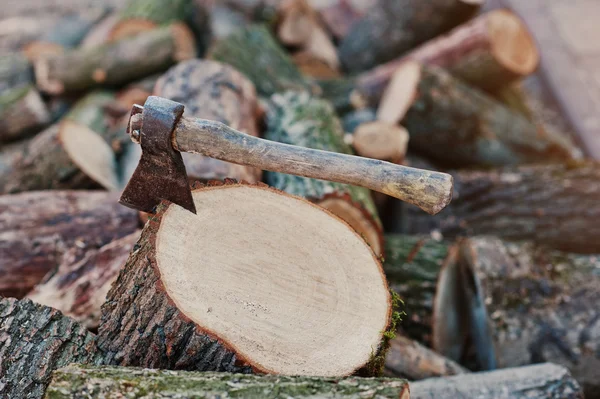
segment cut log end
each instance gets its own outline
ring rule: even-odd
[[[108,34],[108,39],[111,41],[117,40],[128,36],[132,36],[139,33],[151,30],[157,27],[157,24],[152,21],[144,19],[137,19],[126,19],[122,21],[117,23],[112,29],[109,35]]]
[[[294,375],[348,376],[369,363],[378,351],[391,318],[391,299],[380,263],[366,244],[348,225],[312,203],[263,186],[228,184],[201,188],[192,193],[199,213],[194,214],[176,205],[162,206],[146,226],[138,245],[108,296],[100,331],[100,344],[103,349],[116,350],[114,363],[153,367],[173,366],[180,368],[203,370],[232,370],[233,364],[249,365],[257,371]],[[146,312],[169,315],[169,320],[176,320],[176,326],[160,326],[170,333],[166,339],[163,334],[137,336],[126,331],[117,332],[121,317],[132,317],[137,330],[153,331],[151,323],[162,318],[135,315],[127,310],[143,306],[149,294],[154,302]],[[208,360],[190,354],[208,349],[220,353]],[[131,284],[143,284],[134,294],[129,288]],[[205,348],[187,348],[197,342],[204,342]],[[157,354],[146,352],[152,348],[160,348]],[[188,333],[184,329],[191,325],[195,326]],[[118,343],[128,340],[126,347]]]
[[[491,50],[498,62],[518,76],[526,76],[534,72],[538,65],[540,56],[532,36],[525,24],[517,15],[507,10],[499,10],[489,14],[487,21],[488,34],[490,38]]]
[[[356,130],[352,138],[352,144],[358,155],[365,157],[399,163],[403,160],[406,153],[409,137],[407,130],[400,126],[380,121],[375,121],[361,124]]]
[[[41,57],[50,55],[54,55],[63,53],[65,49],[62,45],[56,43],[41,41],[34,41],[25,46],[22,51],[27,58],[32,62]]]
[[[377,119],[386,122],[393,124],[399,123],[410,108],[417,94],[417,90],[421,77],[421,67],[419,63],[414,61],[407,61],[398,67],[384,93],[381,100],[377,113]]]
[[[71,159],[86,175],[106,189],[113,191],[117,191],[119,184],[115,155],[111,148],[100,136],[86,126],[67,120],[62,123],[60,129],[59,138],[65,150]]]

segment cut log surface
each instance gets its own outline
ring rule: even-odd
[[[0,298],[0,397],[14,399],[43,399],[46,387],[51,379],[51,374],[54,369],[66,366],[71,363],[99,363],[100,358],[96,349],[93,335],[82,326],[73,320],[64,316],[58,311],[45,306],[35,304],[28,300],[18,300],[11,298]]]
[[[467,240],[462,246],[462,255],[477,277],[479,287],[476,302],[485,303],[491,326],[491,332],[498,359],[498,367],[512,367],[543,362],[557,363],[568,368],[574,377],[583,387],[587,397],[594,398],[600,395],[600,321],[597,304],[600,300],[600,255],[578,255],[554,251],[528,243],[508,243],[492,237],[478,237]],[[485,333],[489,331],[485,325],[475,326]]]
[[[206,187],[192,191],[198,215],[175,205],[162,204],[146,225],[134,250],[107,297],[100,326],[98,344],[109,364],[158,368],[215,371],[259,371],[278,374],[337,376],[349,375],[375,361],[392,315],[389,291],[380,264],[364,241],[344,222],[311,203],[265,186],[228,184]]]
[[[441,34],[470,19],[478,10],[483,0],[378,0],[367,12],[363,19],[353,25],[349,34],[342,41],[338,50],[341,63],[347,71],[354,73],[367,70],[379,64],[390,60],[410,50],[420,44]]]
[[[78,249],[80,256],[88,250],[100,247],[113,240],[134,232],[138,226],[137,212],[119,205],[115,195],[103,192],[85,192],[54,191],[50,192],[37,192],[0,196],[0,296],[23,296],[53,268],[61,262],[62,256],[68,249]]]
[[[194,399],[231,398],[260,399],[310,399],[318,397],[324,399],[378,399],[382,398],[409,399],[409,386],[405,380],[386,378],[357,378],[293,377],[265,375],[261,376],[223,373],[205,373],[178,371],[145,370],[133,368],[107,367],[95,367],[72,365],[55,371],[52,382],[47,391],[48,398],[57,399],[72,399],[84,394],[86,399],[100,399],[118,397],[154,399],[176,399],[184,397]]]
[[[50,113],[36,88],[30,84],[23,86],[18,86],[0,93],[0,142],[13,141],[24,137],[37,128],[40,128],[49,123],[51,118]]]
[[[165,27],[156,29],[100,46],[82,49],[74,50],[61,55],[43,57],[35,62],[35,71],[38,88],[43,91],[56,95],[65,92],[82,90],[101,85],[119,85],[154,73],[164,71],[176,62],[196,57],[194,38],[191,32],[184,24],[176,23]]]
[[[569,374],[568,370],[563,367],[549,363],[532,366],[499,370],[491,372],[467,374],[449,377],[428,379],[410,384],[411,394],[411,399],[435,399],[442,398],[465,399],[481,398],[492,399],[583,399],[583,394],[577,381]]]
[[[278,44],[273,36],[266,27],[259,25],[253,25],[230,35],[226,38],[216,43],[209,51],[210,58],[231,65],[253,82],[259,95],[264,96],[269,96],[275,93],[287,90],[310,90],[310,86],[306,81],[285,50]]]
[[[235,129],[252,136],[258,136],[258,131],[256,119],[258,108],[256,93],[254,86],[246,77],[229,65],[209,60],[192,60],[178,64],[162,76],[155,87],[154,94],[184,104],[185,108],[185,116],[214,120],[221,122]],[[196,154],[182,153],[188,177],[191,181],[198,180],[207,181],[215,179],[221,180],[227,178],[255,183],[261,180],[262,171],[248,166],[234,164]]]
[[[523,21],[509,10],[496,10],[482,15],[444,35],[427,42],[408,53],[362,74],[357,79],[357,88],[373,103],[378,101],[397,68],[409,59],[428,65],[443,67],[461,80],[488,91],[494,92],[534,72],[539,63],[539,56],[533,39]]]
[[[358,155],[365,157],[388,161],[396,163],[401,163],[405,156],[410,134],[403,127],[381,121],[376,121],[359,125],[352,137],[352,145]]]
[[[385,374],[390,376],[406,378],[410,380],[419,380],[427,378],[436,377],[448,376],[466,373],[469,371],[451,360],[442,356],[417,342],[404,336],[400,335],[390,341],[391,345],[386,357],[385,364]]]
[[[71,250],[63,256],[63,260],[59,266],[48,274],[46,279],[36,286],[27,296],[33,302],[51,307],[76,320],[89,329],[94,330],[98,328],[101,314],[101,307],[113,282],[117,277],[120,270],[125,264],[132,249],[139,238],[141,232],[137,231],[129,235],[111,242],[98,249],[92,249],[86,252],[84,257],[79,256],[80,250],[76,249]]]
[[[440,229],[445,236],[465,235],[494,235],[515,240],[533,240],[561,250],[585,253],[600,253],[600,244],[596,238],[600,235],[599,227],[595,222],[600,214],[600,165],[593,162],[574,162],[563,165],[527,166],[486,172],[466,171],[455,173],[455,197],[450,208],[439,215],[443,218]]]
[[[395,103],[403,104],[399,99],[410,98],[408,110],[404,115],[396,115],[395,119],[403,124],[409,132],[411,147],[437,160],[456,166],[478,165],[485,166],[496,166],[572,159],[576,151],[572,144],[563,136],[539,129],[522,115],[509,109],[488,95],[465,84],[439,68],[420,66],[420,74],[414,74],[413,84],[401,82],[402,92],[395,91],[399,86],[392,81],[385,93],[379,110],[393,108]],[[402,69],[407,68],[414,69],[416,64],[408,61],[396,73],[399,78],[403,77]]]
[[[266,139],[316,149],[345,153],[352,153],[351,148],[344,141],[341,125],[330,104],[323,100],[311,97],[308,93],[287,92],[283,94],[278,94],[271,97],[266,119],[267,128],[264,134]],[[326,181],[279,173],[267,172],[265,180],[268,184],[291,194],[308,198],[342,218],[364,237],[376,254],[380,254],[383,248],[381,226],[370,191],[364,188]]]

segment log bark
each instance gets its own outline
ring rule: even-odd
[[[311,5],[315,6],[321,18],[331,34],[338,40],[343,39],[350,31],[353,25],[359,21],[364,16],[368,9],[376,3],[376,0],[364,0],[358,1],[340,0],[328,1],[330,2],[310,1]]]
[[[526,367],[514,368],[482,373],[466,374],[443,378],[434,378],[409,384],[411,386],[411,399],[434,399],[444,397],[463,399],[481,398],[492,399],[583,399],[583,394],[577,381],[569,374],[568,370],[563,367],[549,363],[542,364]]]
[[[598,208],[600,193],[598,182],[600,177],[600,166],[594,162],[574,162],[566,164],[526,166],[486,172],[464,171],[455,173],[455,196],[450,209],[441,213],[441,231],[445,236],[468,235],[494,235],[513,240],[533,240],[559,250],[586,253],[600,253],[600,245],[595,238],[600,233],[595,221],[600,212]]]
[[[306,93],[285,92],[271,97],[266,118],[266,130],[264,134],[266,139],[311,148],[336,152],[352,153],[351,148],[344,141],[343,133],[340,123],[331,106],[325,101],[312,97]],[[369,190],[359,187],[338,183],[273,172],[267,172],[264,179],[269,185],[292,194],[307,198],[324,207],[343,219],[362,235],[376,254],[381,254],[383,248],[381,224]]]
[[[43,101],[38,91],[31,85],[23,85],[0,92],[0,143],[17,140],[25,137],[36,129],[50,123],[51,117],[50,113],[46,105]]]
[[[98,343],[108,364],[141,367],[210,371],[248,372],[252,370],[278,374],[339,376],[348,375],[363,367],[366,373],[383,355],[385,331],[393,325],[389,290],[378,261],[365,243],[348,225],[307,201],[264,186],[228,184],[204,187],[192,192],[199,214],[191,213],[178,206],[163,203],[146,225],[134,250],[109,293],[103,308]],[[336,287],[341,274],[345,287]],[[283,233],[294,228],[294,236]],[[343,339],[339,337],[340,328],[344,330]]]
[[[474,301],[486,304],[488,319],[472,321],[473,328],[481,329],[483,334],[490,334],[496,351],[499,367],[513,367],[543,362],[552,362],[568,368],[573,376],[583,387],[587,397],[598,397],[600,390],[600,321],[597,304],[600,299],[600,257],[596,255],[580,255],[563,253],[529,243],[508,243],[492,237],[476,237],[463,242],[461,250],[464,262],[472,269],[477,277],[477,287],[472,296]]]
[[[401,121],[410,133],[410,143],[412,147],[426,155],[453,166],[465,166],[469,165],[494,166],[539,162],[544,162],[573,159],[577,149],[563,136],[547,131],[542,131],[520,114],[512,111],[484,93],[468,86],[439,68],[419,66],[419,73],[414,75],[414,84],[404,82],[402,91],[392,81],[381,102],[378,117],[389,122]],[[395,103],[401,104],[409,100],[406,114],[402,108],[398,115],[382,118],[383,114],[390,115],[386,111],[394,108]],[[415,69],[416,64],[408,62],[396,72],[399,79],[404,76],[403,68]]]
[[[534,72],[539,63],[539,55],[534,41],[523,21],[513,12],[503,9],[486,13],[456,28],[447,34],[426,42],[408,53],[362,74],[357,77],[357,89],[375,105],[379,100],[396,69],[409,59],[423,64],[442,67],[461,80],[492,93]]]
[[[163,71],[177,62],[196,57],[196,52],[193,35],[185,25],[177,23],[168,26],[141,33],[130,38],[126,38],[101,46],[84,49],[75,50],[62,55],[43,57],[35,62],[35,69],[37,84],[40,90],[56,95],[65,92],[82,90],[101,85],[119,85],[154,73]]]
[[[378,0],[376,4],[368,10],[365,16],[357,23],[353,25],[351,31],[341,42],[338,51],[341,63],[348,72],[355,73],[367,70],[381,63],[388,61],[426,41],[439,35],[470,19],[478,10],[483,1],[477,0],[430,0],[426,1],[418,0]]]
[[[57,309],[67,316],[72,318],[91,330],[97,330],[100,321],[101,307],[106,299],[106,295],[122,267],[126,262],[131,251],[140,236],[141,232],[137,231],[124,237],[111,242],[98,249],[89,249],[81,259],[80,249],[71,249],[62,257],[62,261],[57,268],[49,273],[41,283],[34,287],[32,291],[26,297],[36,303]]]
[[[113,367],[93,367],[77,365],[71,365],[55,372],[52,382],[48,388],[47,395],[54,399],[70,399],[78,395],[85,394],[87,399],[98,399],[132,393],[143,392],[146,399],[174,399],[182,397],[204,398],[223,397],[241,397],[249,399],[273,398],[304,399],[318,397],[323,399],[380,398],[388,398],[409,399],[409,385],[405,380],[386,378],[371,379],[352,377],[348,378],[292,377],[264,375],[260,376],[237,374],[160,371]]]
[[[311,90],[310,86],[284,50],[278,43],[266,27],[259,25],[252,25],[241,30],[216,43],[209,51],[209,58],[231,65],[253,82],[259,95],[264,96],[269,96],[275,93],[287,90]]]
[[[385,366],[385,374],[389,376],[405,378],[412,380],[421,380],[426,378],[439,377],[468,373],[468,370],[451,360],[440,355],[417,342],[401,335],[390,341],[390,348],[386,357]]]
[[[86,192],[52,191],[0,196],[0,295],[22,297],[50,271],[60,263],[63,255],[69,249],[77,250],[80,255],[91,249],[100,247],[115,239],[122,237],[135,231],[138,225],[137,212],[118,205],[116,195],[103,192]]]
[[[31,64],[27,58],[20,53],[15,52],[0,55],[0,93],[2,93],[9,89],[30,85],[34,82],[33,69]]]
[[[246,134],[257,137],[258,133],[256,118],[258,111],[258,105],[254,85],[246,77],[230,66],[209,60],[190,60],[174,67],[161,77],[154,90],[154,95],[167,98],[182,103],[186,107],[185,114],[187,116],[219,121]],[[230,163],[196,154],[182,153],[188,177],[192,181],[198,180],[205,181],[216,179],[220,180],[228,178],[255,183],[260,181],[262,173],[259,169]]]
[[[366,108],[368,104],[363,96],[356,90],[355,81],[354,79],[346,77],[341,78],[323,79],[316,80],[316,84],[318,85],[320,96],[332,103],[338,115],[343,116],[348,113]]]
[[[21,301],[11,298],[0,298],[0,396],[4,398],[17,399],[43,399],[46,385],[50,383],[52,371],[74,362],[99,364],[100,359],[95,346],[95,337],[75,321],[64,316],[58,311],[45,306],[37,305],[28,300]]]

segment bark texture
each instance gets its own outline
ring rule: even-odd
[[[256,118],[258,107],[254,85],[247,78],[230,66],[209,60],[190,60],[174,67],[161,77],[154,90],[154,95],[167,98],[182,103],[186,108],[184,115],[218,121],[249,135],[257,137],[258,133]],[[207,181],[215,179],[220,180],[228,178],[255,183],[261,180],[262,171],[256,168],[231,163],[195,154],[183,153],[183,158],[189,180]]]
[[[442,233],[447,236],[488,234],[514,240],[533,240],[561,250],[585,253],[600,253],[600,245],[596,239],[600,232],[596,221],[600,214],[598,206],[600,197],[600,165],[594,162],[572,162],[563,164],[518,167],[486,172],[464,171],[455,173],[455,195],[451,207],[440,215]]]
[[[215,44],[209,51],[209,58],[231,65],[253,82],[259,95],[264,96],[269,96],[275,93],[287,90],[311,90],[310,86],[284,50],[265,26],[253,25],[236,32]]]
[[[162,399],[172,399],[187,397],[196,399],[223,398],[232,398],[236,397],[251,399],[274,398],[296,399],[317,397],[325,399],[332,398],[340,399],[361,398],[369,399],[384,398],[409,399],[409,385],[405,380],[386,378],[371,379],[354,377],[346,378],[290,377],[265,375],[263,376],[217,373],[180,372],[111,367],[94,367],[73,365],[61,369],[54,373],[53,380],[47,391],[48,396],[54,399],[70,399],[77,395],[84,395],[89,399],[96,399],[124,395],[129,398]]]
[[[416,87],[416,97],[403,119],[402,123],[410,133],[410,145],[415,149],[437,160],[456,166],[478,165],[485,166],[496,166],[573,159],[576,150],[564,136],[542,131],[520,114],[512,111],[487,95],[466,85],[439,68],[421,67],[421,80]]]
[[[8,53],[0,55],[0,93],[3,93],[5,90],[21,86],[26,86],[32,84],[34,80],[32,65],[26,57],[20,53],[16,52],[14,53]]]
[[[477,300],[486,304],[492,336],[498,359],[498,367],[513,367],[544,362],[552,362],[568,368],[573,376],[583,387],[587,397],[594,398],[600,395],[600,315],[597,304],[600,300],[600,256],[568,254],[527,243],[507,243],[491,237],[476,237],[463,242],[462,254],[468,265],[473,268],[478,279],[477,285],[481,293]],[[475,327],[486,329],[485,325]]]
[[[271,97],[266,120],[267,128],[264,135],[266,139],[315,149],[352,154],[352,150],[344,141],[341,125],[331,106],[327,102],[310,96],[306,93],[288,93],[277,95]],[[365,188],[338,183],[267,171],[265,179],[268,184],[291,194],[308,198],[331,210],[335,215],[336,209],[327,206],[327,200],[336,199],[347,202],[347,206],[358,210],[360,219],[364,219],[360,224],[352,213],[346,212],[337,214],[364,236],[377,255],[382,252],[383,246],[381,231],[381,224],[370,191]]]
[[[40,59],[35,64],[35,69],[37,84],[40,89],[51,94],[60,94],[64,92],[82,90],[101,85],[119,85],[166,69],[177,62],[195,57],[196,53],[193,36],[187,27],[182,24],[173,24],[168,26],[141,33],[130,38],[126,38],[101,46],[75,50],[64,54]]]
[[[107,293],[122,267],[126,262],[131,251],[141,233],[137,231],[129,235],[111,242],[98,249],[91,249],[81,258],[80,254],[81,250],[71,249],[62,257],[62,261],[58,267],[47,275],[45,280],[36,286],[26,297],[34,302],[60,310],[63,314],[76,320],[90,330],[98,329],[101,313],[101,306],[105,302]]]
[[[17,399],[43,399],[46,386],[50,383],[52,370],[75,362],[99,364],[100,360],[94,341],[95,337],[82,326],[73,320],[64,316],[58,311],[45,306],[37,305],[28,300],[21,301],[11,298],[2,298],[0,302],[0,396],[4,398]]]
[[[364,17],[354,25],[349,33],[342,41],[338,50],[341,63],[347,71],[355,73],[369,69],[381,63],[388,61],[426,41],[441,34],[470,19],[478,11],[481,1],[446,0],[379,0],[374,6],[369,9]]]
[[[0,142],[12,141],[23,138],[37,128],[41,128],[50,122],[51,116],[39,93],[33,85],[22,85],[0,92]]]
[[[466,374],[443,378],[434,378],[409,384],[411,386],[411,399],[435,399],[445,397],[449,398],[462,399],[482,398],[493,399],[583,399],[583,394],[577,381],[569,374],[568,370],[563,367],[549,363],[519,368],[505,369],[482,373]]]
[[[0,196],[0,295],[22,297],[51,270],[61,262],[64,253],[70,249],[75,250],[75,258],[82,255],[88,250],[100,247],[115,239],[122,237],[135,231],[138,226],[137,212],[119,205],[115,195],[104,192],[86,192],[52,191]]]

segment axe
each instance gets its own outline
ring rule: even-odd
[[[412,168],[378,160],[350,155],[312,149],[270,141],[247,135],[217,121],[183,117],[184,105],[160,97],[150,96],[143,106],[133,105],[127,130],[133,141],[141,145],[142,155],[139,164],[123,192],[119,202],[126,206],[151,213],[162,199],[168,200],[196,213],[187,175],[180,151],[195,153],[225,161],[270,171],[284,173],[360,186],[383,193],[415,205],[431,214],[437,214],[451,201],[453,180],[449,174]]]

